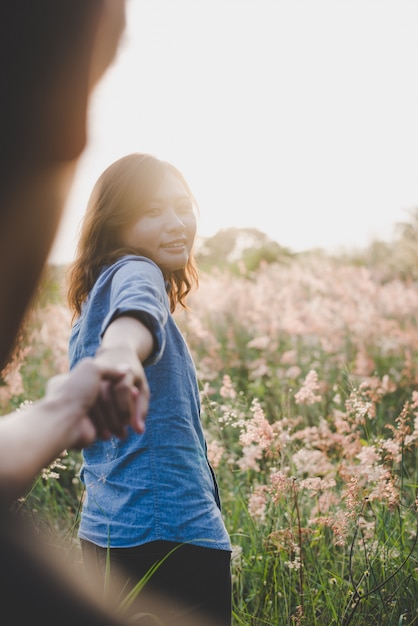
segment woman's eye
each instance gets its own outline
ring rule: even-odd
[[[144,211],[144,215],[151,216],[155,216],[160,214],[161,213],[161,209],[157,207],[149,207]]]

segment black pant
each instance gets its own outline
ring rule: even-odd
[[[155,571],[146,583],[143,592],[139,592],[133,611],[138,615],[138,611],[150,610],[155,614],[164,605],[161,601],[156,608],[154,600],[151,607],[146,606],[148,596],[146,592],[151,592],[151,597],[166,598],[173,616],[183,616],[197,626],[202,623],[202,618],[207,618],[213,626],[231,626],[231,588],[230,551],[200,547],[189,544],[180,544],[164,541],[156,541],[132,548],[101,548],[89,542],[82,540],[83,557],[87,574],[106,580],[106,570],[109,574],[110,592],[119,603],[134,586],[149,572],[150,568],[166,556],[171,550],[175,549]]]

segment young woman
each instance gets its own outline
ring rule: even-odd
[[[189,351],[172,315],[178,305],[186,307],[186,296],[199,282],[192,251],[196,232],[195,200],[182,174],[170,164],[147,154],[132,154],[118,160],[105,170],[94,187],[83,222],[75,261],[70,269],[68,299],[75,316],[69,347],[71,368],[83,357],[94,356],[104,368],[119,365],[131,370],[140,390],[149,394],[149,406],[144,434],[128,430],[127,437],[98,441],[84,449],[81,475],[86,491],[79,531],[86,566],[91,575],[105,577],[107,563],[123,569],[133,586],[158,562],[168,555],[147,583],[147,588],[168,595],[179,604],[179,612],[209,615],[218,626],[231,624],[230,542],[222,517],[216,480],[207,458],[205,440],[200,419],[199,393],[195,370]]]

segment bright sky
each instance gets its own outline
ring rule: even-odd
[[[255,227],[295,252],[319,246],[329,250],[366,246],[372,238],[391,239],[395,222],[406,221],[418,204],[418,3],[414,0],[128,0],[128,28],[116,61],[95,92],[92,103],[89,144],[81,160],[60,232],[51,256],[52,262],[67,263],[73,258],[79,224],[95,180],[110,163],[129,152],[148,152],[172,162],[184,173],[200,205],[199,233],[206,238],[227,227]]]

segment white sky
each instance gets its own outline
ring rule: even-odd
[[[62,226],[51,256],[52,262],[67,263],[73,259],[78,228],[94,181],[111,162],[130,152],[148,152],[172,162],[184,173],[200,205],[199,233],[205,238],[226,227],[256,227],[294,252],[315,247],[329,249],[361,247],[374,238],[392,238],[394,223],[409,220],[409,212],[418,206],[418,1],[407,0],[128,0],[128,26],[117,60],[95,92],[90,109],[90,142],[81,160]]]

